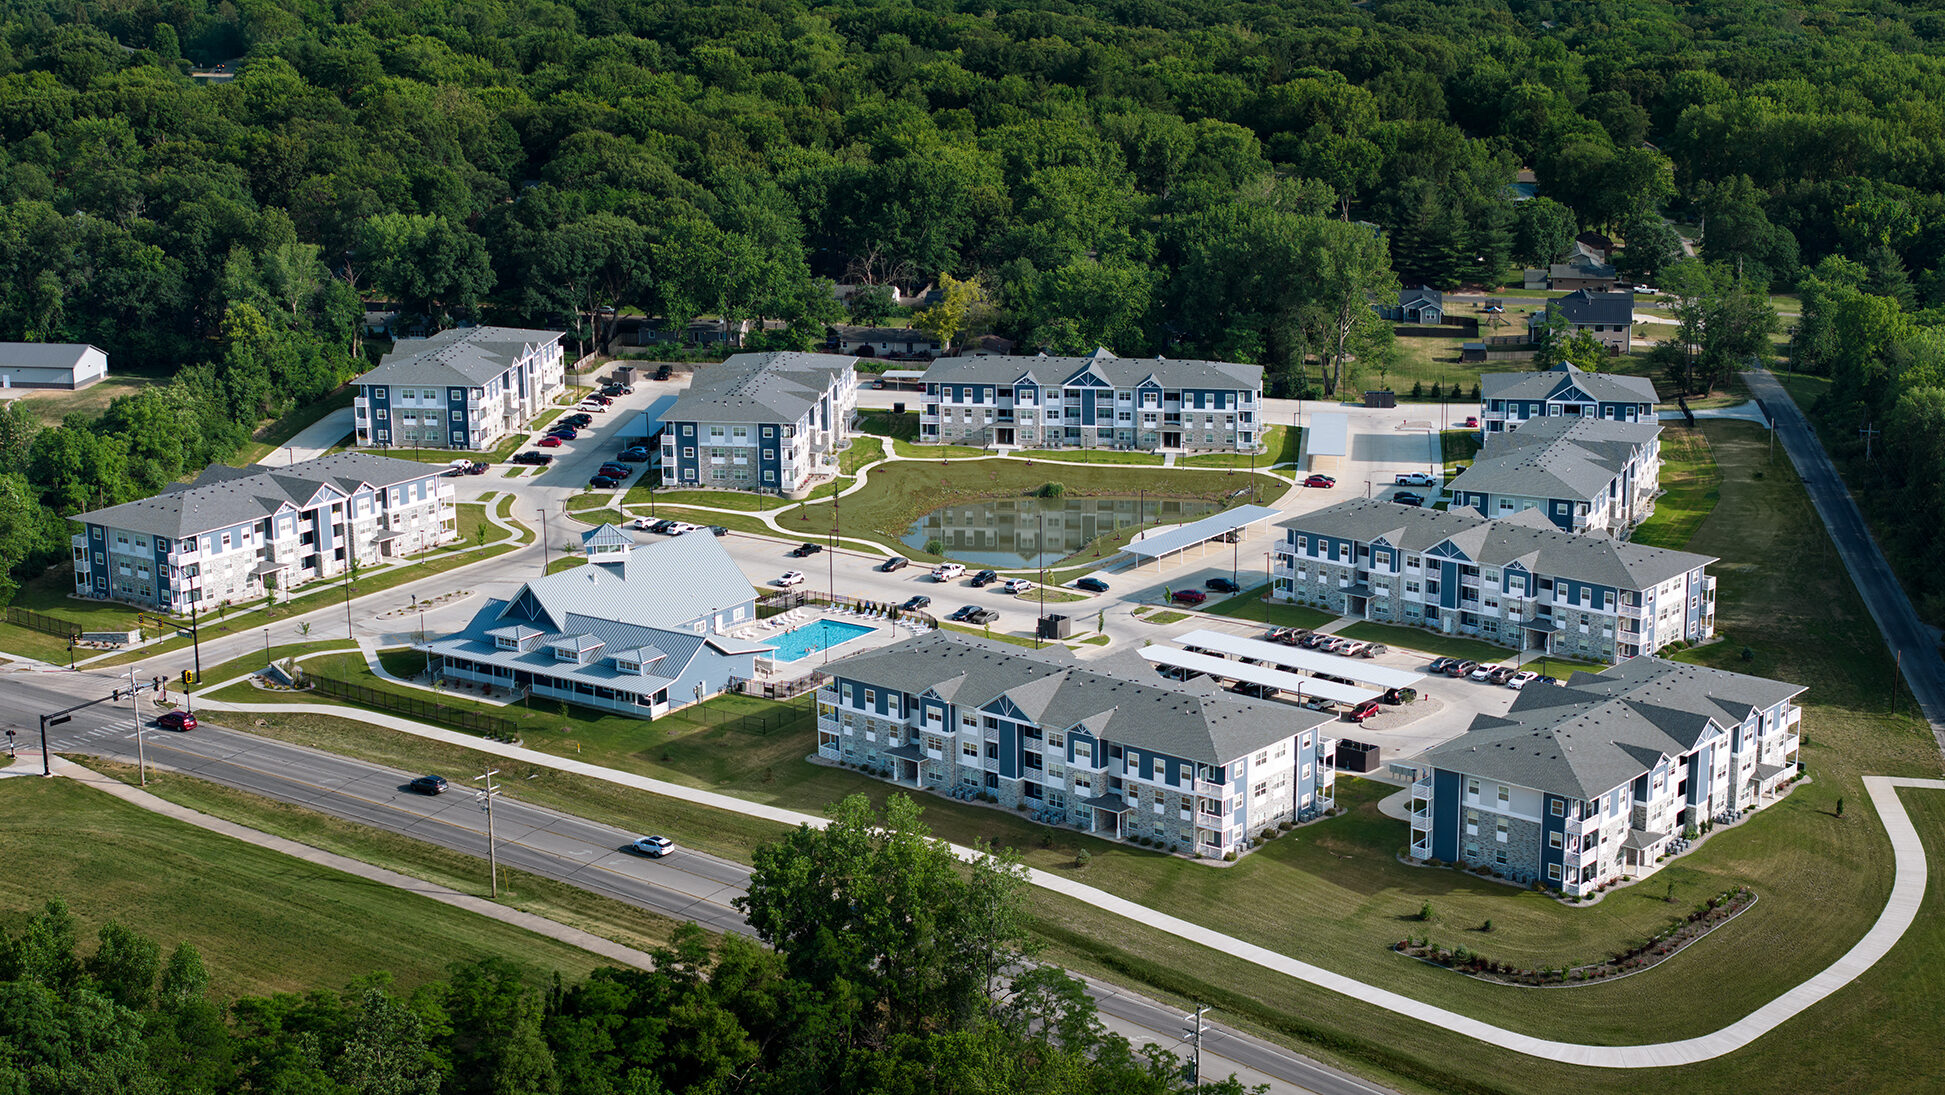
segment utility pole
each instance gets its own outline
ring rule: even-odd
[[[135,725],[135,733],[138,746],[138,770],[141,785],[146,787],[146,766],[143,724],[139,711],[139,689],[136,683],[133,664],[131,665],[128,674],[130,682],[129,693],[131,712]]]
[[[546,573],[549,562],[550,549],[548,537],[547,514],[546,507],[542,506],[538,511],[543,525],[542,548],[542,569],[543,577]]]
[[[1866,459],[1868,463],[1872,458],[1872,439],[1882,431],[1872,427],[1868,421],[1859,429],[1860,435],[1864,437],[1866,445]]]
[[[489,851],[489,867],[492,878],[492,896],[497,900],[498,892],[497,857],[496,838],[493,816],[493,801],[500,793],[500,789],[493,781],[493,777],[500,773],[496,768],[474,778],[476,782],[484,781],[483,790],[477,792],[478,801],[482,803],[487,819]]]
[[[1184,1021],[1190,1024],[1184,1031],[1186,1037],[1190,1039],[1193,1047],[1189,1078],[1192,1084],[1199,1086],[1201,1073],[1201,1052],[1204,1029],[1204,1015],[1208,1009],[1206,1005],[1197,1004],[1194,1012],[1183,1017]]]

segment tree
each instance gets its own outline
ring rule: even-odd
[[[1310,343],[1317,348],[1325,397],[1336,393],[1350,363],[1367,358],[1390,341],[1390,330],[1370,307],[1370,300],[1396,300],[1398,285],[1383,241],[1370,232],[1342,221],[1307,219],[1305,235],[1301,242],[1306,291],[1310,299],[1303,311],[1306,326],[1315,333]]]
[[[487,250],[479,237],[469,230],[450,224],[443,216],[389,213],[367,219],[358,233],[357,256],[375,286],[403,304],[407,310],[440,322],[450,308],[469,313],[495,281]]]
[[[883,325],[895,313],[897,306],[894,288],[888,285],[867,285],[859,288],[850,295],[848,306],[851,317],[856,323],[867,326]]]
[[[100,929],[98,949],[84,964],[86,971],[103,994],[121,1006],[138,1011],[146,1010],[154,1003],[156,979],[161,966],[160,947],[156,942],[129,930],[116,921],[110,921]]]
[[[1519,260],[1535,266],[1545,266],[1560,260],[1572,249],[1578,230],[1578,223],[1572,209],[1548,198],[1540,197],[1519,204],[1516,208],[1516,221],[1514,253]]]
[[[913,315],[913,326],[937,337],[943,347],[950,348],[961,334],[972,330],[983,320],[988,304],[988,295],[983,282],[977,277],[961,280],[942,273],[940,281],[941,300]]]
[[[1629,279],[1645,281],[1656,278],[1684,258],[1685,253],[1679,233],[1657,213],[1633,219],[1624,229],[1624,244],[1613,260],[1617,270]]]
[[[333,1078],[358,1095],[435,1095],[440,1086],[440,1075],[428,1048],[422,1018],[376,987],[367,987],[359,999],[350,1035],[332,1065]]]

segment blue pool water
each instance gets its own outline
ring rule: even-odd
[[[772,658],[780,662],[794,662],[873,632],[878,629],[865,625],[821,619],[794,628],[763,640],[776,648]]]

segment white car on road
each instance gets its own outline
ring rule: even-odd
[[[1034,588],[1034,583],[1028,580],[1015,578],[1007,580],[1002,587],[1002,591],[1009,594],[1018,594],[1030,591]]]
[[[804,572],[792,570],[784,573],[777,581],[777,585],[786,587],[801,584],[807,580]]]
[[[953,563],[942,563],[934,568],[931,573],[931,577],[937,581],[942,582],[950,581],[963,575],[966,569],[963,564]]]
[[[661,858],[671,853],[675,846],[671,839],[658,835],[652,835],[639,838],[631,843],[631,849],[640,854],[653,858]]]

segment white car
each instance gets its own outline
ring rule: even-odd
[[[1034,583],[1028,580],[1015,578],[1007,580],[1002,587],[1003,592],[1010,594],[1018,594],[1030,591],[1034,588]]]
[[[950,581],[963,575],[966,569],[963,564],[953,563],[942,563],[934,568],[931,573],[932,578],[940,582]]]
[[[577,406],[577,412],[592,413],[605,413],[609,410],[606,405],[594,402],[586,402]]]
[[[666,531],[668,536],[679,536],[690,532],[699,531],[704,526],[678,521],[671,525]]]
[[[630,844],[630,848],[637,853],[653,858],[661,858],[671,853],[675,847],[673,840],[659,835],[651,835],[636,839]]]
[[[1412,473],[1402,473],[1395,476],[1395,485],[1418,486],[1433,486],[1437,481],[1430,473],[1414,472]]]
[[[777,581],[777,585],[787,587],[802,584],[807,580],[804,572],[792,570],[784,573]]]
[[[1368,647],[1367,643],[1360,641],[1353,641],[1333,649],[1332,653],[1348,657],[1355,656],[1361,656]]]
[[[1494,673],[1503,668],[1496,664],[1481,664],[1469,674],[1470,679],[1477,681],[1485,681]]]
[[[1507,687],[1516,690],[1522,690],[1528,684],[1538,679],[1539,673],[1528,670],[1521,670],[1507,681]]]

